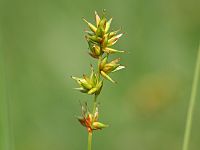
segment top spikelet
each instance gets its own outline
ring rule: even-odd
[[[108,21],[107,18],[105,16],[105,12],[103,12],[103,15],[101,19],[99,15],[98,15],[96,11],[95,12],[95,17],[96,25],[93,25],[93,24],[89,22],[84,18],[83,19],[87,24],[90,30],[90,31],[87,30],[85,31],[87,35],[85,37],[88,43],[90,51],[89,53],[93,58],[97,58],[97,59],[105,53],[109,54],[118,53],[122,53],[125,51],[121,51],[111,48],[111,46],[113,46],[123,34],[124,33],[118,33],[120,30],[113,31],[109,32],[110,27],[112,22],[112,18],[111,17]]]

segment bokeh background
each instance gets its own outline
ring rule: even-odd
[[[183,138],[186,115],[198,46],[200,38],[200,0],[125,0],[121,1],[111,0],[91,1],[63,0],[0,0],[0,95],[0,150],[82,150],[87,149],[87,132],[77,121],[75,116],[80,114],[80,105],[78,101],[92,103],[92,97],[77,92],[72,89],[78,85],[70,79],[71,75],[79,76],[83,73],[89,74],[89,64],[95,62],[87,54],[88,50],[83,31],[88,27],[82,20],[83,16],[90,21],[94,19],[94,11],[97,10],[100,14],[102,9],[106,8],[108,17],[114,17],[113,30],[121,26],[125,34],[119,41],[115,48],[129,51],[129,53],[121,55],[122,63],[126,65],[127,69],[111,75],[118,82],[116,86],[107,81],[100,97],[100,121],[110,124],[110,128],[94,133],[93,150],[103,150],[180,150]],[[200,144],[200,118],[200,97],[199,91],[195,108],[192,133],[190,146],[190,150],[200,150]]]

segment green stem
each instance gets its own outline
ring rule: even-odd
[[[194,76],[193,81],[191,94],[190,99],[187,115],[185,130],[184,137],[183,145],[182,150],[188,150],[190,137],[192,125],[192,122],[194,109],[196,97],[197,92],[198,82],[200,70],[200,46],[199,44],[198,54],[196,64]]]
[[[88,150],[92,150],[92,132],[88,132]]]
[[[88,150],[91,150],[92,148],[92,131],[88,132]],[[93,109],[92,115],[93,113],[93,115],[94,116],[97,104],[97,99],[98,95],[96,95],[94,96]],[[94,121],[94,117],[93,117],[92,122]]]
[[[98,95],[95,95],[94,98],[93,107],[93,111],[92,112],[93,116],[94,116],[97,104],[97,99]]]
[[[103,56],[99,56],[97,67],[98,67],[98,77],[100,80],[100,65],[102,57]]]

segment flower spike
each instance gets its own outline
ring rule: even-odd
[[[77,117],[80,124],[86,128],[88,132],[88,149],[92,150],[91,149],[91,143],[92,135],[93,131],[100,130],[109,126],[99,121],[99,116],[98,105],[99,103],[97,99],[98,95],[101,93],[104,83],[104,79],[108,80],[113,83],[118,83],[110,77],[110,73],[116,72],[125,68],[126,67],[120,64],[120,58],[112,59],[114,60],[109,60],[109,56],[118,53],[125,53],[125,51],[116,49],[113,46],[117,43],[119,39],[124,33],[120,33],[121,29],[116,30],[112,30],[111,26],[113,18],[107,18],[106,15],[105,10],[103,10],[101,17],[96,11],[94,12],[95,24],[89,23],[84,17],[83,20],[87,25],[88,29],[84,31],[85,33],[85,38],[88,44],[88,53],[97,63],[95,70],[93,66],[94,65],[90,65],[90,75],[83,74],[82,77],[76,77],[72,76],[71,78],[77,82],[78,87],[74,89],[79,91],[88,95],[94,95],[93,108],[92,112],[88,108],[87,103],[81,104],[81,116]]]
[[[87,104],[83,105],[81,105],[82,115],[83,116],[79,116],[77,117],[78,121],[82,124],[81,125],[87,128],[88,132],[92,132],[94,130],[100,130],[104,128],[108,127],[108,125],[106,125],[100,122],[98,122],[98,116],[99,118],[98,114],[99,116],[98,111],[98,107],[95,108],[95,110],[94,114],[93,114],[88,111]]]
[[[107,79],[114,83],[116,83],[108,74],[112,72],[113,72],[126,68],[118,63],[120,60],[120,58],[115,59],[112,61],[108,63],[107,60],[108,60],[108,56],[104,57],[101,61],[99,65],[99,69],[102,76]]]
[[[78,83],[80,87],[79,88],[75,88],[75,89],[80,91],[80,92],[89,94],[90,95],[94,94],[98,95],[100,92],[102,88],[103,84],[103,82],[98,79],[96,73],[95,74],[92,66],[91,67],[91,73],[90,77],[88,77],[85,75],[83,75],[83,78],[79,78],[75,77],[72,76],[72,80],[73,79]]]

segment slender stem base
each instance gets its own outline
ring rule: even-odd
[[[197,92],[198,82],[200,70],[200,45],[199,47],[198,54],[197,58],[195,71],[194,76],[192,87],[191,95],[189,104],[187,116],[185,129],[183,145],[182,150],[188,150],[190,137],[192,125],[192,120],[194,109],[196,97]]]
[[[92,131],[89,131],[88,134],[88,150],[91,150],[92,148]],[[95,95],[94,97],[93,108],[93,112],[92,113],[93,115],[94,116],[95,113],[95,112],[97,105],[97,96],[99,95]],[[94,122],[94,118],[95,117],[92,118],[92,122]]]
[[[88,150],[92,150],[92,132],[88,132]]]
[[[95,95],[94,97],[93,108],[92,114],[94,115],[96,110],[97,104],[97,96],[99,95]]]

